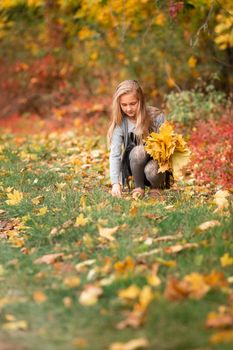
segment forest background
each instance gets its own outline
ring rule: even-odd
[[[113,89],[119,81],[129,78],[139,79],[149,101],[156,105],[161,105],[165,100],[166,94],[193,89],[200,84],[200,80],[209,85],[209,89],[215,88],[229,94],[232,83],[233,47],[232,28],[233,22],[231,1],[211,0],[166,1],[154,0],[128,1],[114,0],[0,0],[0,50],[1,54],[0,79],[1,94],[0,99],[1,117],[16,113],[35,113],[44,116],[51,113],[51,109],[70,103],[77,96],[98,101],[112,95]],[[214,96],[214,104],[219,96]],[[203,83],[200,89],[204,89]]]

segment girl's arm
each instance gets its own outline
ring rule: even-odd
[[[120,179],[121,167],[121,157],[122,151],[123,137],[123,133],[122,129],[118,126],[116,126],[113,132],[111,143],[110,152],[110,159],[109,157],[110,163],[110,177],[112,185],[112,194],[115,195],[121,195],[121,188],[120,183],[121,183]]]

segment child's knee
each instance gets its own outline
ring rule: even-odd
[[[138,163],[145,162],[147,158],[147,155],[144,149],[143,145],[138,145],[140,146],[135,146],[131,151],[129,157],[130,157],[130,161],[136,162]]]
[[[149,179],[154,179],[158,174],[158,162],[153,160],[149,161],[145,167],[144,171],[146,176],[149,181],[151,180]]]

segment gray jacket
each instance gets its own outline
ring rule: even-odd
[[[128,141],[128,133],[132,130],[128,130],[128,117],[123,117],[122,123],[120,126],[116,126],[113,131],[110,150],[110,175],[111,183],[113,184],[117,183],[121,183],[121,160],[123,151],[127,145]],[[156,107],[148,106],[147,111],[150,116],[152,120],[152,124],[151,131],[158,132],[160,127],[165,120],[164,114],[158,109]]]

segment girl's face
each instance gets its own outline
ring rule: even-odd
[[[132,119],[136,119],[137,112],[139,104],[139,101],[135,93],[126,93],[128,94],[123,94],[119,99],[120,106],[122,110],[128,117]]]

